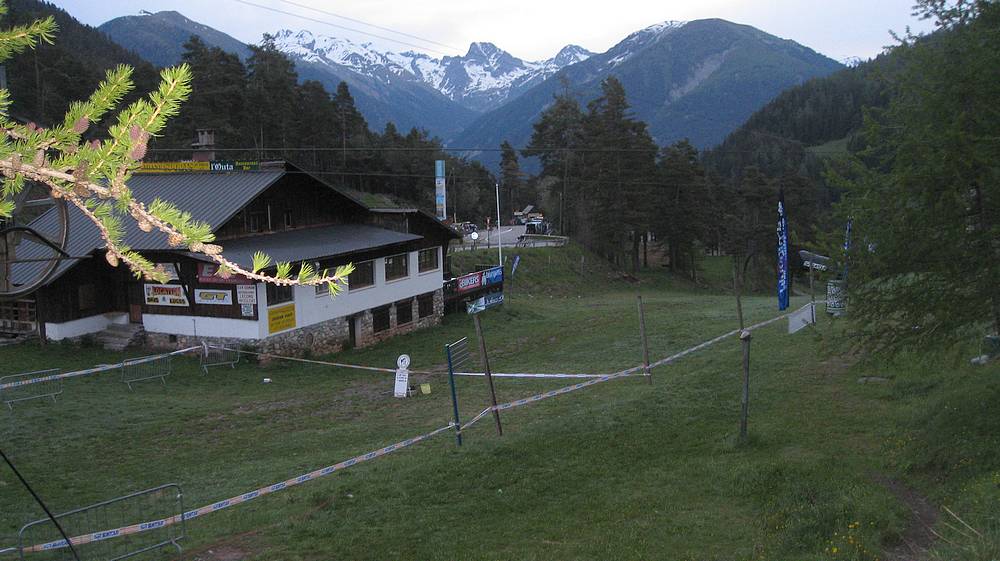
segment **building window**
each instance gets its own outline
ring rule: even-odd
[[[386,257],[385,262],[385,273],[387,281],[404,278],[408,276],[408,254],[404,253],[402,254]]]
[[[385,331],[390,328],[390,306],[384,306],[372,309],[372,320],[373,332],[377,333]]]
[[[419,317],[422,318],[428,317],[434,314],[434,292],[428,293],[417,296]]]
[[[395,302],[396,309],[397,325],[404,325],[412,322],[412,314],[413,310],[412,299]]]
[[[320,284],[314,285],[315,290],[315,294],[317,297],[329,295],[329,285],[326,283],[322,283]]]
[[[294,297],[294,287],[282,285],[281,286],[268,283],[266,286],[266,290],[267,304],[270,306],[293,301]]]
[[[418,254],[418,268],[420,273],[436,270],[439,268],[438,247],[420,250]]]
[[[374,273],[374,261],[365,261],[360,263],[356,263],[354,271],[348,276],[348,284],[349,290],[356,290],[362,288],[373,286],[375,284]]]

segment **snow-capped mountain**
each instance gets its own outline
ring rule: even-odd
[[[370,42],[357,42],[344,38],[318,35],[306,30],[299,31],[281,30],[275,34],[276,46],[294,59],[339,68],[347,68],[355,72],[386,83],[396,80],[412,81],[425,84],[452,100],[477,112],[487,111],[502,104],[544,80],[564,67],[587,59],[594,54],[576,45],[567,45],[553,57],[542,61],[524,61],[488,42],[473,43],[465,55],[434,58],[426,54],[412,51],[396,52],[382,50]]]

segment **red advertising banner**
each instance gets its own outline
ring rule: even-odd
[[[465,292],[479,288],[482,286],[483,276],[482,272],[476,272],[458,277],[456,283],[456,292]]]
[[[241,275],[230,275],[227,279],[217,275],[219,265],[212,263],[199,263],[197,268],[198,280],[200,283],[229,284],[245,284],[249,281]]]

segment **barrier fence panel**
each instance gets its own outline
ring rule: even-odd
[[[218,366],[228,366],[235,368],[240,359],[240,350],[217,346],[211,346],[203,342],[202,345],[202,352],[200,353],[201,367],[204,373],[208,374],[208,368]]]
[[[455,376],[455,370],[465,364],[470,357],[468,349],[467,338],[463,338],[453,343],[446,345],[446,354],[448,365],[449,383],[453,407],[453,411],[457,445],[462,446],[461,424],[457,399],[457,395],[454,376]]]
[[[50,397],[56,402],[56,396],[63,392],[62,379],[55,376],[60,373],[60,369],[56,368],[0,377],[0,398],[12,411],[14,402],[40,398]]]
[[[169,354],[165,355],[156,355],[126,360],[121,363],[122,381],[127,384],[130,390],[132,389],[132,384],[136,382],[158,378],[165,386],[165,377],[171,373],[171,363],[172,355]]]
[[[73,546],[81,561],[112,561],[125,559],[162,548],[174,548],[180,555],[181,549],[179,542],[185,535],[182,489],[176,484],[168,484],[87,506],[54,516],[73,542]],[[74,559],[73,553],[52,521],[47,518],[25,524],[18,533],[18,550],[21,559],[36,561],[69,561]]]

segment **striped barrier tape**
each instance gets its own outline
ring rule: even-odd
[[[128,360],[114,364],[108,365],[103,365],[83,370],[21,380],[0,385],[0,390],[8,389],[38,383],[61,379],[71,378],[99,373],[120,368],[124,362],[127,362],[130,366],[154,361],[169,356],[183,354],[201,349],[201,346],[196,346],[167,353],[142,358],[134,360]]]
[[[209,348],[224,350],[257,356],[304,363],[379,372],[395,373],[397,369],[334,362],[285,356],[268,353],[262,353],[220,346],[208,345]],[[529,378],[596,378],[602,376],[598,374],[538,373],[492,373],[492,377]],[[445,374],[445,371],[408,370],[412,374],[423,374],[430,375]],[[455,372],[455,376],[486,376],[481,372]]]
[[[286,489],[388,454],[413,445],[453,428],[454,424],[450,423],[430,432],[398,442],[326,467],[219,501],[173,516],[77,536],[70,538],[73,545],[81,545],[144,532],[169,526],[238,505],[272,493]],[[30,553],[60,549],[67,547],[67,540],[62,539],[35,545],[23,549],[23,553]],[[17,551],[17,548],[7,548],[0,552]]]
[[[491,373],[491,377],[524,378],[598,378],[605,376],[601,374],[580,374],[558,373]],[[456,376],[484,377],[486,373],[478,372],[454,372],[455,377]]]
[[[454,422],[419,436],[410,438],[382,448],[293,478],[248,492],[170,517],[88,534],[71,538],[72,545],[81,545],[127,535],[135,534],[168,526],[244,503],[262,496],[285,489],[388,454],[430,438],[454,427]],[[587,381],[486,408],[470,420],[459,427],[459,431],[467,429],[495,410],[507,410],[561,395],[601,383],[633,375],[645,369],[640,365],[610,374],[600,375]],[[735,330],[651,364],[650,368],[671,362],[737,334],[741,330]],[[66,548],[66,540],[62,539],[32,546],[21,551],[28,553]],[[759,329],[785,318],[789,313],[747,327],[748,331]],[[176,354],[199,348],[195,347],[169,354]],[[0,552],[17,551],[14,547]],[[566,377],[581,375],[562,375]]]

